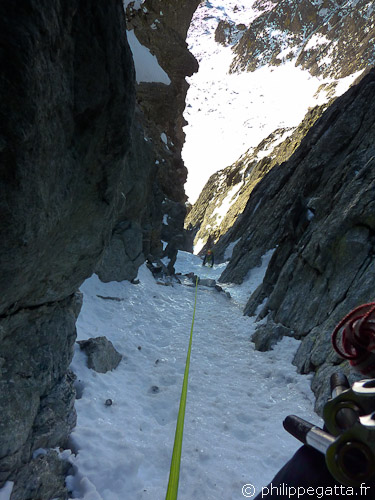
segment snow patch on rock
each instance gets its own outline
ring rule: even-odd
[[[149,49],[142,45],[138,40],[133,30],[129,30],[127,34],[128,41],[133,55],[136,74],[136,79],[137,83],[146,82],[157,82],[169,85],[171,81],[167,74],[159,64],[156,56],[152,55]]]

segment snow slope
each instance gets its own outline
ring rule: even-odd
[[[76,404],[78,423],[72,435],[72,447],[76,454],[69,457],[76,473],[67,480],[76,498],[87,500],[161,500],[165,498],[177,415],[193,310],[194,288],[187,283],[159,286],[144,265],[139,272],[140,283],[101,283],[95,275],[83,284],[84,304],[78,320],[78,339],[106,335],[124,357],[117,369],[103,375],[87,369],[85,356],[77,345],[72,366],[83,394]],[[310,377],[297,374],[291,362],[299,342],[286,337],[273,351],[265,353],[256,352],[249,340],[254,327],[254,319],[242,315],[240,304],[245,301],[250,288],[256,287],[264,275],[267,257],[262,268],[254,269],[242,287],[232,287],[233,299],[211,288],[199,286],[191,362],[180,479],[179,500],[241,499],[243,485],[250,483],[258,490],[269,482],[275,473],[298,447],[298,442],[283,430],[282,421],[287,414],[294,413],[318,423],[319,419],[313,412],[313,396],[309,387]],[[180,251],[176,271],[197,273],[202,277],[217,278],[223,270],[224,263],[212,269],[202,267],[200,258]],[[111,406],[104,405],[107,399],[114,401]],[[113,298],[105,300],[97,295]]]
[[[332,80],[314,77],[299,67],[295,67],[295,60],[286,62],[277,67],[264,66],[251,73],[229,74],[229,68],[234,56],[230,46],[225,47],[215,42],[215,30],[220,20],[232,21],[237,24],[242,23],[248,25],[260,14],[253,7],[253,0],[246,3],[229,0],[212,0],[201,3],[194,16],[187,38],[189,49],[199,61],[200,67],[198,73],[187,79],[190,85],[184,117],[189,124],[184,128],[186,140],[182,153],[183,159],[188,170],[188,178],[185,189],[191,203],[195,202],[208,179],[213,173],[230,165],[235,161],[250,147],[254,147],[276,129],[282,127],[295,127],[300,123],[309,108],[328,100],[323,92],[315,96],[319,86]],[[336,95],[343,94],[358,75],[358,73],[341,80],[336,90]]]

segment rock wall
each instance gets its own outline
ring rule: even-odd
[[[117,217],[113,226],[110,240],[95,270],[100,279],[105,282],[113,281],[132,280],[137,276],[138,268],[150,253],[158,254],[161,250],[160,234],[161,220],[161,206],[163,199],[163,195],[157,183],[156,172],[153,166],[153,150],[151,145],[144,140],[144,130],[141,124],[142,113],[137,108],[131,132],[131,146],[127,158],[125,168],[126,173],[119,181],[120,196],[117,207]],[[153,243],[151,249],[151,239]]]
[[[313,74],[329,77],[330,81],[322,82],[314,96],[329,105],[342,86],[348,85],[341,78],[364,70],[359,78],[363,76],[375,62],[374,39],[374,11],[369,0],[359,0],[354,3],[330,1],[314,2],[307,0],[277,0],[270,2],[255,1],[252,6],[253,19],[248,26],[227,20],[218,22],[214,41],[232,47],[233,57],[230,72],[254,71],[262,66],[272,67],[292,62]],[[305,134],[326,107],[311,108],[296,130],[280,128],[264,139],[261,143],[245,152],[236,162],[213,175],[206,184],[199,198],[186,218],[185,227],[191,229],[194,237],[194,251],[202,254],[214,243],[217,261],[227,259],[230,254],[228,242],[234,243],[229,233],[226,240],[224,236],[242,213],[255,186],[272,167],[285,161],[294,151]]]
[[[288,159],[297,148],[308,131],[329,105],[325,104],[310,109],[299,126],[294,129],[280,129],[276,130],[256,147],[251,148],[232,165],[212,175],[206,184],[198,199],[187,216],[185,222],[185,227],[191,229],[194,234],[194,245],[198,253],[204,254],[209,247],[215,246],[215,261],[220,262],[228,259],[227,248],[232,238],[232,234],[229,230],[243,212],[256,185],[274,166],[282,163]]]
[[[237,220],[230,232],[230,241],[237,241],[232,258],[221,278],[222,281],[241,283],[251,268],[261,265],[262,256],[268,251],[274,249],[263,283],[249,299],[245,313],[263,318],[267,316],[267,323],[262,328],[263,335],[280,337],[279,333],[292,335],[303,340],[294,361],[302,373],[315,372],[312,386],[318,396],[317,409],[320,410],[329,392],[328,384],[329,374],[336,370],[341,361],[330,347],[330,336],[337,322],[357,305],[374,300],[373,277],[375,270],[375,190],[375,141],[375,70],[371,70],[362,81],[333,103],[311,129],[288,161],[274,167],[255,188],[243,214]],[[348,370],[345,362],[342,367]]]
[[[130,172],[143,171],[130,189],[122,189],[123,201],[110,243],[96,271],[102,281],[130,279],[136,278],[138,266],[146,259],[156,260],[166,255],[174,260],[178,249],[190,250],[192,246],[184,231],[184,218],[186,214],[184,184],[188,173],[180,155],[185,137],[182,127],[186,125],[183,116],[188,85],[184,77],[191,76],[198,68],[198,63],[188,50],[185,38],[194,12],[199,4],[199,0],[182,1],[178,0],[146,0],[138,7],[135,2],[128,2],[126,11],[128,35],[135,60],[137,83],[136,87],[137,103],[136,124],[132,132],[134,146],[129,158],[128,167]],[[151,63],[143,61],[145,51],[157,59],[158,72],[164,72],[163,83],[146,66]],[[150,181],[146,186],[143,180],[143,173],[147,169]],[[161,239],[170,245],[163,253]]]
[[[138,41],[151,52],[170,80],[169,84],[151,81],[154,78],[146,78],[137,73],[137,101],[144,117],[143,126],[153,149],[153,162],[159,187],[163,194],[161,233],[157,233],[156,243],[151,237],[151,253],[155,253],[155,247],[159,244],[160,236],[174,248],[188,249],[186,236],[184,232],[183,223],[186,212],[185,203],[187,199],[183,186],[186,181],[187,171],[182,159],[181,153],[185,137],[183,127],[186,123],[183,114],[188,86],[186,78],[198,70],[198,63],[187,47],[186,40],[187,32],[193,15],[201,0],[144,0],[141,9],[134,9],[131,2],[127,10],[127,26],[129,31],[133,32]],[[170,220],[166,228],[165,220]]]
[[[170,75],[171,85],[146,82],[136,84],[134,62],[126,36],[126,18],[121,0],[110,0],[104,4],[88,0],[20,0],[16,2],[5,0],[0,4],[1,51],[0,154],[0,255],[0,346],[0,488],[8,481],[14,482],[11,500],[44,500],[68,498],[64,480],[68,466],[52,448],[64,448],[75,422],[73,376],[69,371],[76,334],[75,325],[82,299],[77,291],[81,283],[95,271],[103,281],[133,279],[145,257],[162,256],[161,235],[173,244],[167,250],[172,262],[178,245],[184,245],[183,220],[185,212],[183,184],[187,173],[180,156],[184,135],[182,113],[187,85],[184,78],[198,67],[184,41],[191,17],[199,1],[142,2],[142,11],[131,15],[134,30],[146,46],[154,47]],[[159,35],[154,37],[149,13],[164,11],[164,18]],[[169,230],[164,230],[162,221],[169,218]]]
[[[374,38],[375,32],[374,24],[375,14],[371,0],[360,0],[353,2],[339,2],[335,0],[325,0],[321,2],[312,2],[308,0],[280,0],[271,2],[256,1],[253,6],[260,14],[247,29],[235,48],[236,56],[231,67],[232,71],[246,70],[251,71],[266,64],[276,66],[288,60],[292,60],[297,56],[296,64],[308,70],[313,74],[341,78],[368,67],[375,62]]]
[[[80,309],[81,298],[76,292],[81,282],[92,273],[110,237],[122,196],[120,187],[133,183],[126,163],[131,143],[131,130],[135,106],[134,69],[130,51],[125,38],[125,18],[121,1],[109,0],[104,4],[91,0],[67,0],[50,2],[46,0],[5,0],[0,3],[1,65],[0,87],[2,98],[0,104],[0,283],[2,292],[0,302],[0,488],[8,479],[15,482],[11,500],[66,498],[63,464],[54,452],[33,455],[34,450],[63,447],[75,422],[73,376],[68,370],[75,340],[75,321]]]

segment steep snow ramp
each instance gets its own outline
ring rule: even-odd
[[[136,286],[128,282],[103,284],[94,276],[83,284],[84,304],[78,323],[78,339],[105,334],[124,358],[116,370],[101,375],[87,369],[84,355],[77,346],[72,367],[83,389],[82,397],[77,402],[78,424],[71,438],[78,454],[71,457],[76,473],[68,479],[74,495],[79,499],[111,500],[122,498],[160,500],[165,498],[194,300],[194,286],[177,285],[165,286],[157,285],[147,268],[142,266],[138,276],[140,283]],[[224,294],[207,287],[199,287],[191,361],[180,478],[179,500],[205,499],[209,500],[242,498],[242,486],[251,482],[259,492],[299,445],[282,427],[283,417],[294,412],[309,420],[318,421],[312,410],[313,401],[308,378],[297,374],[290,362],[299,343],[293,339],[286,339],[269,353],[256,352],[249,340],[254,324],[251,318],[243,316],[240,308]],[[203,277],[216,277],[223,271],[223,265],[209,269],[203,268],[199,257],[179,252],[176,270],[193,272]],[[104,300],[97,295],[116,297],[120,300]],[[260,280],[264,268],[254,270]],[[105,406],[106,399],[112,399],[112,405]]]

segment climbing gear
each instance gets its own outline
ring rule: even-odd
[[[191,350],[196,308],[197,299],[198,281],[199,279],[197,275],[196,281],[194,305],[192,322],[191,326],[189,343],[184,374],[179,410],[176,427],[174,444],[171,462],[170,471],[166,500],[176,500],[178,493],[179,476],[180,468],[184,423],[186,404],[189,371]]]
[[[364,380],[354,383],[351,389],[346,377],[340,373],[336,373],[331,376],[331,399],[327,401],[323,409],[323,417],[327,431],[320,428],[294,415],[287,416],[283,424],[285,429],[295,437],[304,443],[316,449],[325,455],[326,464],[333,477],[342,484],[350,486],[359,486],[363,483],[375,479],[375,379]],[[344,317],[335,328],[332,334],[332,344],[335,350],[340,356],[349,361],[354,368],[364,374],[375,376],[375,301],[358,307]]]
[[[375,379],[356,381],[351,388],[346,377],[342,374],[333,374],[331,378],[332,399],[328,401],[324,407],[323,414],[326,431],[294,415],[288,416],[283,423],[285,429],[295,437],[305,444],[314,448],[324,454],[327,467],[334,478],[341,483],[348,486],[357,487],[366,482],[373,481],[375,477]]]
[[[351,311],[335,328],[332,335],[332,343],[334,348],[339,355],[345,359],[349,360],[350,364],[364,375],[375,376],[375,302],[371,302],[360,306]],[[340,347],[339,335],[341,332],[341,345]]]

